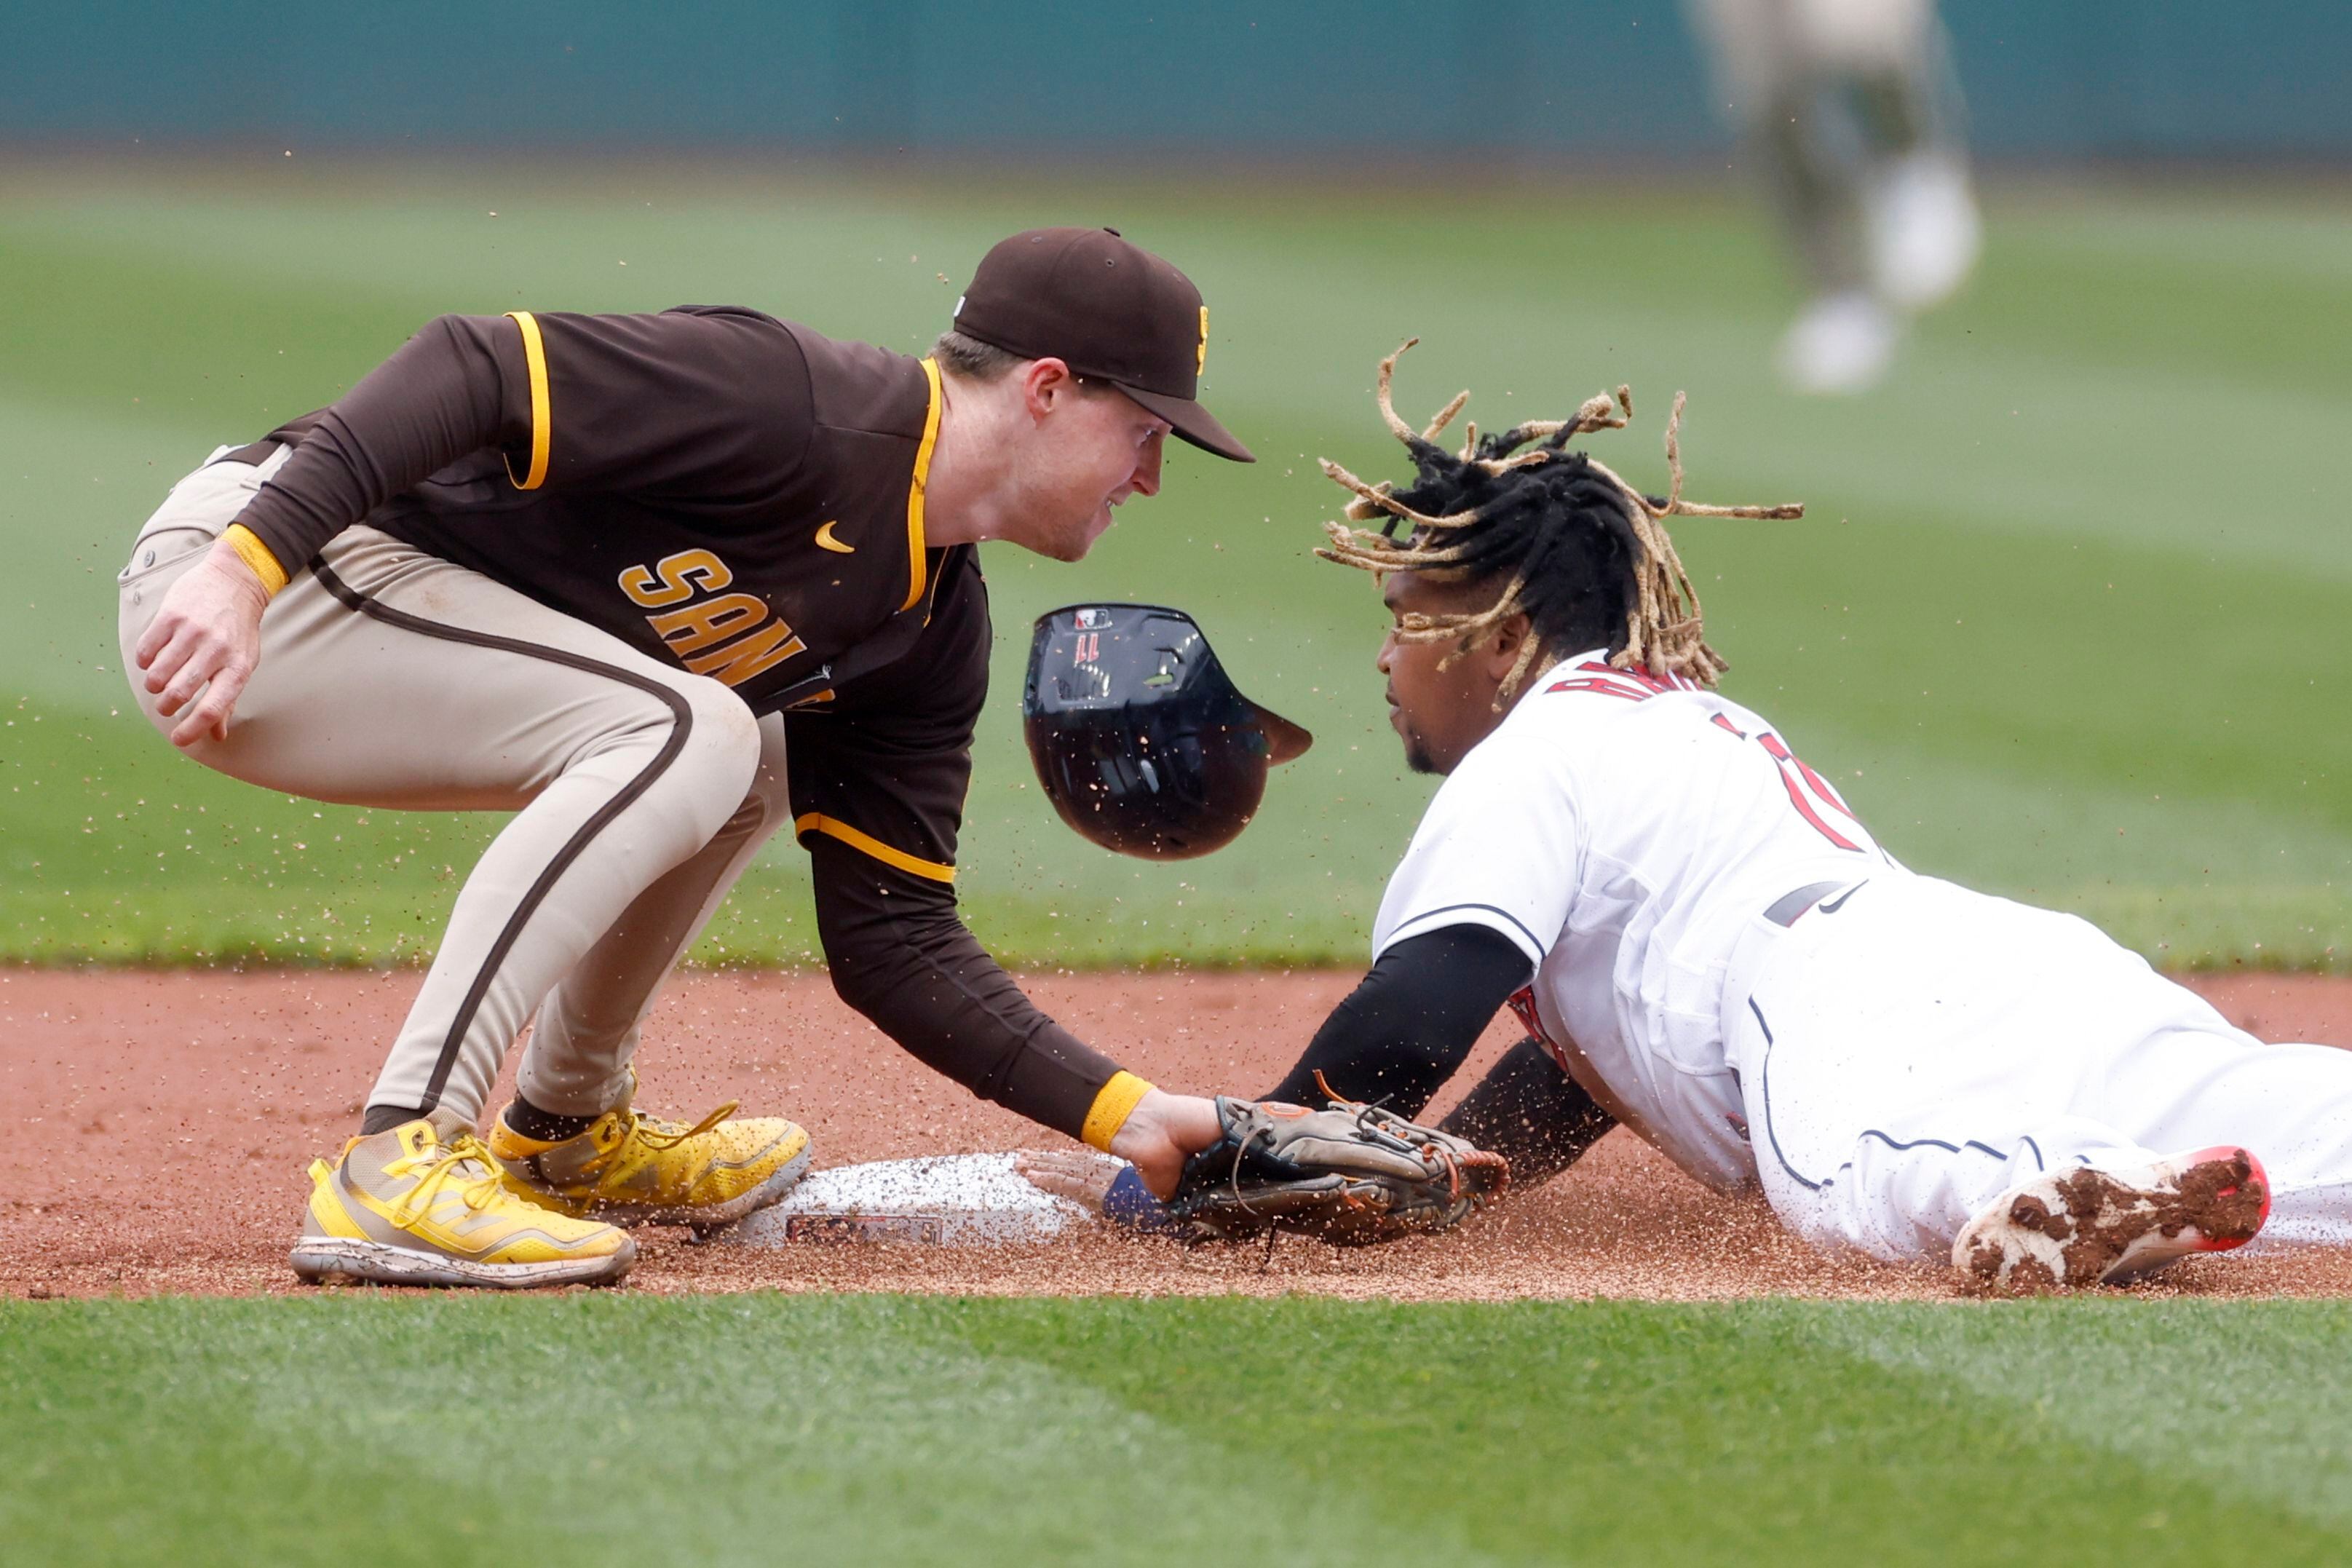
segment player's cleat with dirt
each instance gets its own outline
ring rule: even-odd
[[[337,1162],[314,1161],[310,1172],[312,1186],[303,1228],[289,1258],[297,1275],[313,1283],[340,1279],[391,1284],[516,1288],[617,1281],[636,1258],[635,1240],[611,1225],[554,1214],[507,1192],[498,1167],[471,1129],[451,1116],[414,1121],[380,1133],[352,1139]]]
[[[705,1232],[729,1225],[784,1197],[805,1174],[810,1163],[809,1137],[796,1123],[779,1118],[730,1119],[737,1102],[729,1102],[689,1126],[641,1113],[626,1099],[575,1137],[552,1142],[531,1139],[514,1131],[503,1111],[491,1133],[489,1147],[510,1193],[563,1214],[622,1224],[683,1224]]]
[[[2007,1193],[1964,1227],[1955,1243],[1951,1259],[1965,1286],[1983,1292],[2021,1293],[2118,1283],[2198,1253],[2228,1251],[2242,1246],[2258,1232],[2271,1212],[2271,1186],[2260,1160],[2242,1146],[2217,1146],[2164,1159],[2152,1165],[2112,1172],[2083,1167],[2039,1175]]]

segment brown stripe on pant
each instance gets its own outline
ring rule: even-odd
[[[536,1009],[541,1017],[520,1068],[520,1090],[535,1104],[557,1113],[593,1115],[619,1100],[644,1016],[661,983],[762,842],[788,819],[782,720],[758,721],[725,685],[656,661],[602,631],[373,529],[356,526],[329,542],[317,571],[299,572],[264,614],[261,659],[224,742],[206,738],[187,750],[198,763],[266,788],[326,802],[404,810],[515,811],[465,882],[438,951],[368,1102],[479,1115],[505,1053]],[[142,529],[121,583],[121,638],[134,700],[164,730],[129,655],[169,588],[236,516],[284,455],[250,464],[247,449],[190,474]]]

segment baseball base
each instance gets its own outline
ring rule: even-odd
[[[1076,1203],[1044,1193],[1013,1170],[1013,1153],[1002,1152],[931,1157],[849,1165],[814,1173],[782,1201],[711,1237],[712,1243],[768,1247],[794,1244],[878,1241],[971,1247],[1050,1241],[1070,1228],[1093,1225],[1093,1217]]]

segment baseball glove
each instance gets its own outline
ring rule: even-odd
[[[1452,1227],[1508,1185],[1507,1160],[1374,1106],[1332,1097],[1327,1110],[1219,1097],[1215,1102],[1224,1136],[1189,1160],[1167,1211],[1171,1229],[1188,1240],[1242,1239],[1276,1229],[1308,1234],[1337,1245],[1369,1245]]]

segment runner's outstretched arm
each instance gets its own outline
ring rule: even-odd
[[[1488,1021],[1528,975],[1528,960],[1512,941],[1483,925],[1454,925],[1409,939],[1388,949],[1353,993],[1333,1011],[1299,1061],[1265,1099],[1320,1105],[1317,1072],[1338,1095],[1384,1103],[1402,1115],[1415,1118],[1465,1061]],[[1512,1160],[1516,1181],[1533,1185],[1573,1163],[1614,1121],[1530,1038],[1514,1047],[1442,1124],[1444,1129]]]
[[[1400,942],[1382,952],[1362,982],[1328,1016],[1298,1062],[1265,1098],[1319,1107],[1323,1102],[1315,1077],[1318,1070],[1334,1093],[1354,1100],[1381,1102],[1404,1117],[1416,1118],[1442,1085],[1460,1068],[1488,1022],[1514,991],[1528,982],[1531,966],[1526,955],[1510,940],[1482,925],[1451,925]]]

